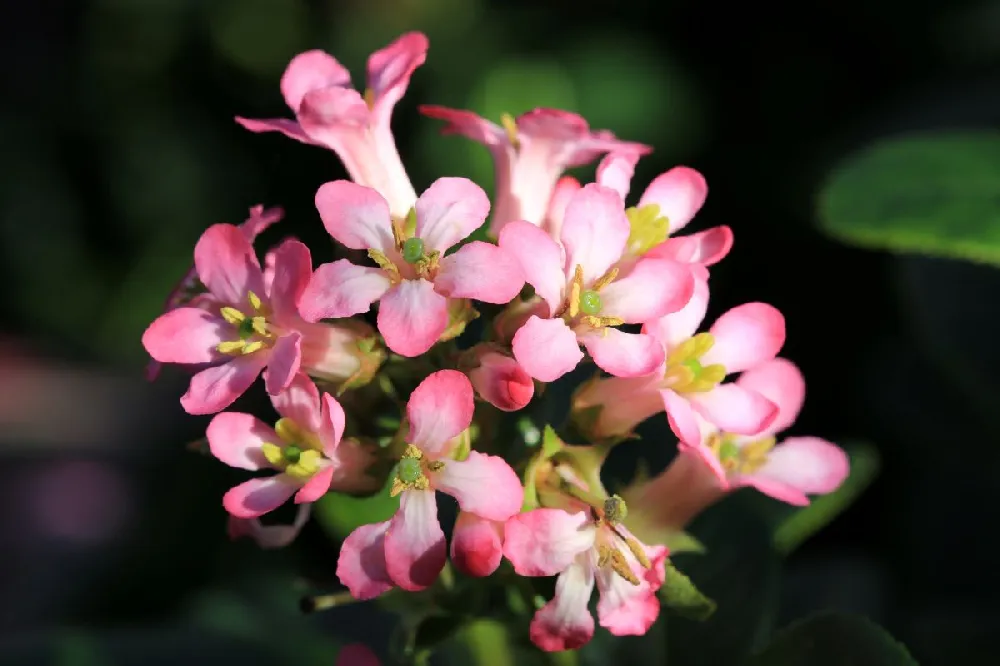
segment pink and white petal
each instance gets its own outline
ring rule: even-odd
[[[601,291],[602,313],[621,318],[627,323],[643,323],[655,320],[668,314],[678,312],[690,302],[694,294],[695,282],[692,272],[685,264],[669,260],[644,258],[637,262],[632,270],[623,278],[613,282]]]
[[[656,177],[647,188],[640,200],[639,207],[656,203],[660,209],[660,215],[668,217],[670,233],[674,234],[690,222],[705,202],[708,190],[705,178],[696,170],[683,166],[678,166]]]
[[[426,36],[419,32],[410,32],[402,35],[386,47],[370,55],[367,65],[367,82],[375,97],[375,104],[379,106],[394,105],[403,95],[408,86],[410,78],[415,69],[424,63],[429,46],[429,42]]]
[[[634,574],[642,581],[639,585],[634,585],[609,568],[597,569],[596,580],[600,596],[597,606],[597,614],[600,625],[616,636],[635,636],[644,635],[656,620],[661,607],[654,591],[644,579],[645,570],[627,556]]]
[[[212,414],[228,407],[248,389],[257,378],[267,361],[267,354],[259,352],[248,356],[242,356],[220,365],[207,368],[192,376],[187,392],[180,399],[181,405],[189,414],[196,415]]]
[[[718,386],[707,392],[691,394],[688,399],[692,406],[700,415],[723,431],[741,435],[755,435],[768,429],[778,416],[778,406],[757,392],[748,390],[734,383],[726,383]]]
[[[323,447],[323,452],[328,458],[336,459],[339,445],[343,436],[346,424],[346,417],[342,406],[332,395],[324,393],[322,397],[322,405],[321,422],[318,431]]]
[[[335,472],[336,471],[333,465],[326,465],[307,480],[301,487],[295,495],[294,500],[296,504],[311,503],[317,501],[330,490],[330,486]]]
[[[252,415],[238,412],[225,412],[216,415],[208,425],[206,435],[212,455],[229,466],[249,470],[271,467],[261,453],[261,446],[265,443],[274,443],[279,441],[274,430]]]
[[[372,303],[382,297],[390,288],[391,282],[384,272],[379,268],[357,266],[346,259],[320,265],[314,273],[298,301],[298,312],[307,322],[315,322],[327,318],[344,318],[367,312],[371,307]]]
[[[551,236],[539,227],[522,220],[514,220],[504,225],[499,234],[498,243],[500,248],[516,259],[520,266],[525,280],[534,287],[537,294],[548,304],[550,313],[555,312],[561,303],[567,278],[563,272],[563,250]]]
[[[730,489],[730,480],[728,474],[723,467],[717,455],[707,446],[703,443],[691,445],[684,442],[678,442],[678,456],[684,456],[689,460],[693,460],[708,469],[715,478],[715,484],[724,491]],[[708,495],[714,497],[714,492]]]
[[[445,121],[447,125],[442,129],[442,134],[457,134],[492,148],[508,142],[507,136],[503,128],[470,111],[456,109],[435,105],[420,105],[418,108],[419,112],[428,117]]]
[[[753,474],[740,479],[772,496],[790,503],[803,504],[808,502],[792,502],[792,493],[785,493],[782,497],[773,493],[783,486],[801,494],[825,494],[836,490],[849,475],[849,458],[841,448],[825,440],[814,437],[791,437],[778,444],[769,454],[766,463]]]
[[[305,94],[312,90],[336,86],[351,86],[350,72],[330,55],[320,50],[309,50],[295,56],[288,64],[280,82],[280,88],[286,103],[293,112],[297,112]]]
[[[299,371],[302,357],[301,348],[302,335],[297,330],[280,337],[272,348],[267,363],[267,370],[264,377],[266,390],[273,397],[287,388],[292,382]]]
[[[199,278],[213,296],[226,303],[234,305],[246,303],[248,291],[253,291],[259,296],[265,296],[263,277],[259,262],[250,243],[239,227],[229,224],[215,224],[207,229],[196,244],[194,256],[196,270]]]
[[[296,538],[311,514],[309,505],[300,505],[295,518],[292,524],[281,524],[263,525],[259,519],[243,519],[230,516],[227,525],[227,532],[230,539],[235,540],[241,537],[250,537],[261,549],[275,549],[282,548],[288,545]]]
[[[315,204],[327,232],[337,241],[350,249],[361,250],[375,249],[385,251],[395,247],[393,239],[389,206],[385,199],[375,190],[343,179],[322,184],[315,195]]]
[[[302,128],[297,121],[285,118],[257,119],[253,119],[236,116],[235,121],[246,129],[254,133],[279,132],[288,137],[306,144],[315,145],[316,143]]]
[[[346,645],[340,649],[334,666],[381,666],[381,663],[377,655],[366,645],[359,643],[355,643]]]
[[[638,377],[648,375],[657,370],[665,360],[664,348],[654,336],[643,334],[628,333],[612,328],[607,328],[582,335],[579,338],[598,367],[617,377]]]
[[[731,309],[719,317],[710,329],[714,342],[713,346],[701,359],[702,365],[722,364],[728,373],[742,372],[774,358],[784,344],[786,331],[784,318],[780,311],[768,304],[755,302],[741,305]]]
[[[795,421],[803,405],[805,396],[805,384],[803,375],[795,364],[785,358],[776,358],[743,373],[735,382],[742,388],[757,392],[778,406],[778,415],[767,430],[766,434],[770,435],[785,430]]]
[[[455,498],[461,510],[472,513],[489,520],[504,521],[519,512],[524,498],[523,487],[516,473],[503,458],[472,451],[464,461],[447,460],[439,471],[429,473],[432,487]]]
[[[702,440],[702,432],[695,412],[689,401],[672,390],[664,389],[659,392],[662,398],[670,427],[681,443],[692,445],[700,444]]]
[[[707,230],[687,235],[668,238],[665,242],[653,248],[643,256],[649,257],[666,258],[681,262],[709,266],[719,262],[729,253],[733,244],[733,233],[729,226],[717,226]]]
[[[594,574],[589,562],[585,561],[585,556],[581,555],[580,560],[562,572],[557,579],[554,598],[537,611],[529,627],[529,635],[532,642],[542,650],[552,652],[575,649],[583,646],[592,638],[595,627],[594,619],[587,606],[594,586]]]
[[[565,214],[565,209],[573,195],[583,187],[578,180],[570,176],[563,176],[557,181],[550,199],[542,227],[553,239],[560,238],[562,225]]]
[[[194,307],[179,307],[165,313],[153,321],[143,334],[142,343],[147,352],[154,360],[164,363],[198,364],[215,362],[224,357],[217,351],[217,345],[225,340],[226,332],[232,328],[217,313]]]
[[[447,328],[449,320],[448,299],[436,292],[433,283],[423,279],[402,281],[387,291],[381,298],[377,321],[378,329],[390,350],[405,357],[415,357],[428,351],[438,340]]]
[[[297,113],[297,119],[304,132],[316,143],[332,149],[339,153],[352,138],[357,138],[368,126],[371,116],[369,108],[361,95],[354,88],[338,87],[328,87],[309,91],[303,98]]]
[[[453,246],[470,235],[484,223],[490,211],[490,201],[483,189],[467,178],[445,177],[437,180],[420,195],[415,205],[416,215],[416,236],[422,239],[427,252],[434,250],[444,253]]]
[[[279,206],[270,207],[265,209],[262,203],[249,208],[249,217],[242,223],[238,226],[252,244],[258,236],[275,223],[281,220],[284,216],[284,209]]]
[[[597,184],[592,183],[585,186],[571,198],[566,208],[561,234],[561,241],[566,250],[565,273],[571,276],[577,265],[582,267],[585,286],[604,275],[621,257],[630,234],[630,225],[624,211],[624,205],[621,198],[615,191]]]
[[[504,555],[512,564],[516,573],[523,576],[552,576],[571,566],[578,556],[593,548],[596,532],[586,512],[570,513],[561,509],[549,508],[540,508],[513,516],[504,525]]]
[[[407,405],[407,419],[409,426],[407,440],[433,459],[444,453],[447,443],[468,428],[472,420],[474,409],[474,394],[471,384],[464,374],[455,370],[440,370],[426,377],[410,395]]]
[[[297,305],[312,276],[312,264],[310,251],[306,245],[295,239],[287,239],[268,255],[272,262],[272,274],[267,291],[276,320],[292,324],[298,320],[298,310]]]
[[[519,262],[511,255],[495,245],[479,241],[473,241],[463,246],[457,251],[441,260],[439,272],[434,281],[436,291],[449,298],[467,298],[489,303],[502,304],[508,303],[518,295],[524,285],[524,277]]]
[[[708,307],[709,297],[709,291],[707,279],[700,279],[697,275],[693,275],[693,289],[691,297],[687,304],[678,311],[645,323],[643,332],[656,337],[667,350],[671,349],[693,336],[701,325]]]
[[[406,591],[420,591],[434,583],[444,566],[447,556],[445,536],[438,521],[435,491],[407,490],[401,494],[400,507],[391,520],[385,539],[385,555],[388,574],[395,584]]]
[[[455,524],[450,547],[452,561],[456,568],[467,575],[478,577],[488,576],[496,570],[502,559],[502,524],[481,518],[472,513],[460,511]]]
[[[337,565],[337,577],[348,589],[352,596],[358,600],[368,600],[379,596],[392,589],[394,585],[387,571],[385,555],[385,538],[390,522],[368,524],[357,528],[347,537],[342,545]]]
[[[287,501],[299,488],[298,482],[284,474],[277,474],[269,477],[251,479],[229,490],[223,497],[223,507],[233,516],[246,519],[256,518],[276,509]]]
[[[634,174],[634,168],[641,155],[638,153],[625,151],[627,152],[611,152],[601,160],[596,171],[596,182],[617,192],[624,203],[628,194],[631,180]]]
[[[319,390],[313,380],[301,372],[296,374],[286,388],[278,393],[270,396],[272,404],[280,416],[291,419],[306,430],[315,433],[320,431],[321,423],[320,398]]]
[[[585,354],[580,350],[576,335],[562,319],[542,319],[533,314],[515,334],[512,341],[512,348],[515,358],[524,370],[535,379],[545,382],[552,382],[574,369],[583,358]]]

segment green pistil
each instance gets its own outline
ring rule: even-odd
[[[682,362],[682,365],[687,368],[693,373],[695,377],[698,377],[703,370],[703,366],[697,358],[690,358]]]
[[[422,474],[420,463],[417,459],[405,457],[401,459],[398,466],[397,475],[400,481],[407,484],[412,484],[417,482],[420,478]]]
[[[238,334],[241,339],[248,339],[255,333],[254,328],[254,323],[252,317],[247,317],[238,323]]]
[[[298,447],[294,445],[287,445],[283,451],[283,457],[288,464],[297,464],[303,451]]]
[[[723,441],[719,450],[719,458],[723,461],[733,459],[739,456],[740,452],[740,448],[734,443],[730,441]]]
[[[422,239],[418,238],[410,238],[403,243],[402,254],[404,261],[411,264],[415,263],[423,257],[424,253],[424,243]]]
[[[601,312],[602,306],[601,296],[595,290],[585,290],[580,295],[580,311],[587,315],[596,316]]]

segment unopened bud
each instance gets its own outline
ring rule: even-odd
[[[503,411],[511,412],[525,407],[532,399],[534,392],[534,382],[514,358],[492,351],[487,351],[479,358],[479,366],[469,372],[469,378],[473,386],[481,398]]]

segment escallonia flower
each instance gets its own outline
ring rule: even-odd
[[[367,87],[362,95],[352,87],[350,73],[333,57],[321,50],[311,50],[295,56],[286,69],[280,85],[285,102],[295,115],[295,119],[259,119],[235,118],[243,127],[254,132],[277,131],[303,143],[322,146],[335,151],[354,181],[377,190],[388,202],[393,215],[404,217],[417,198],[398,153],[390,126],[393,108],[405,92],[412,74],[426,59],[428,39],[418,31],[403,35],[386,47],[370,55],[367,67]]]
[[[595,622],[588,605],[596,581],[600,596],[597,609],[599,623],[615,636],[644,635],[658,617],[660,605],[655,593],[664,583],[667,547],[644,545],[622,525],[628,510],[621,497],[611,496],[599,507],[582,505],[579,510],[556,508],[539,508],[511,517],[505,526],[503,551],[517,573],[524,576],[557,576],[554,598],[537,611],[530,625],[530,638],[540,648],[548,652],[580,648],[593,637]]]
[[[217,414],[210,423],[206,432],[211,454],[229,466],[253,471],[270,469],[277,471],[274,475],[253,478],[229,490],[223,498],[223,505],[230,515],[242,519],[253,519],[276,509],[293,496],[296,504],[313,503],[331,489],[346,492],[367,492],[377,486],[377,480],[367,475],[366,470],[372,459],[371,455],[351,440],[342,441],[345,425],[344,411],[336,399],[325,393],[321,395],[316,386],[306,375],[298,373],[286,389],[270,399],[280,418],[272,428],[251,414],[230,411]]]
[[[500,234],[499,246],[520,262],[525,278],[548,308],[546,313],[531,315],[512,338],[512,350],[517,361],[533,378],[550,383],[573,369],[583,357],[581,343],[599,367],[618,377],[642,376],[653,372],[663,361],[663,347],[648,334],[622,332],[617,326],[647,322],[682,308],[689,301],[695,284],[688,266],[664,259],[642,259],[623,277],[615,264],[622,258],[630,231],[619,194],[598,184],[589,184],[574,194],[567,205],[558,243],[539,227],[523,221],[509,222]]]
[[[270,277],[265,275],[246,235],[235,225],[217,224],[205,231],[195,247],[195,266],[200,280],[207,289],[196,304],[175,308],[157,318],[145,331],[142,345],[157,362],[207,366],[192,377],[188,391],[181,398],[182,407],[191,414],[211,414],[226,408],[248,389],[264,368],[268,368],[265,385],[272,397],[286,388],[299,370],[332,381],[359,382],[371,377],[384,356],[373,344],[375,333],[359,322],[341,326],[305,323],[295,306],[311,275],[311,258],[307,246],[290,238],[273,251]]]
[[[592,131],[583,117],[570,112],[547,108],[538,108],[515,117],[505,114],[499,126],[469,111],[424,104],[420,109],[426,116],[447,121],[443,134],[458,134],[483,144],[489,149],[495,164],[496,201],[489,231],[495,238],[507,223],[516,220],[524,220],[536,225],[542,225],[557,182],[566,169],[586,165],[611,150],[628,150],[643,154],[650,152],[651,148],[641,144],[619,140],[607,130]]]
[[[410,591],[424,590],[435,581],[445,564],[447,553],[445,537],[437,518],[436,491],[444,492],[455,498],[462,511],[490,521],[504,521],[519,511],[523,498],[523,489],[517,475],[502,458],[471,451],[461,460],[462,447],[456,446],[456,438],[471,426],[474,407],[473,388],[464,374],[454,370],[441,370],[430,375],[412,392],[407,405],[408,432],[405,451],[397,466],[390,493],[400,497],[400,507],[390,521],[359,527],[348,536],[342,547],[337,569],[339,579],[357,600],[375,598],[395,586]]]
[[[421,194],[406,221],[392,217],[386,200],[376,191],[344,180],[323,184],[316,195],[316,206],[330,236],[348,248],[367,251],[376,267],[358,266],[345,259],[319,266],[299,301],[299,310],[308,321],[352,316],[368,311],[374,301],[379,300],[378,327],[388,348],[404,357],[415,357],[429,350],[449,328],[449,300],[474,299],[491,303],[507,303],[518,294],[525,283],[518,262],[492,243],[471,241],[450,255],[444,254],[483,224],[489,211],[489,200],[481,188],[465,178],[440,178]]]

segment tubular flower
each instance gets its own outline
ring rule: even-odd
[[[224,495],[223,504],[231,516],[243,519],[256,518],[277,508],[294,495],[297,504],[315,502],[332,487],[339,490],[359,490],[371,486],[372,481],[363,474],[369,460],[365,453],[348,442],[341,443],[345,424],[344,412],[339,403],[329,394],[320,394],[314,383],[305,375],[297,374],[287,389],[272,397],[272,403],[281,417],[273,429],[248,413],[226,412],[216,415],[208,426],[207,437],[212,455],[230,466],[248,470],[273,469],[279,473],[271,476],[254,478],[233,488]]]
[[[591,639],[596,624],[587,606],[596,581],[600,596],[597,609],[599,623],[616,636],[643,635],[656,620],[660,608],[656,593],[665,579],[664,562],[668,553],[664,546],[647,546],[634,537],[621,523],[625,515],[625,503],[615,495],[606,501],[604,510],[568,512],[562,509],[542,508],[520,514],[508,520],[505,527],[504,552],[518,574],[525,576],[557,576],[555,597],[536,613],[530,627],[530,639],[542,650],[557,651],[579,648]]]
[[[308,321],[352,316],[368,311],[374,301],[379,300],[378,327],[389,349],[403,356],[412,357],[428,351],[449,328],[449,300],[469,298],[491,303],[506,303],[515,297],[525,284],[518,263],[495,245],[474,240],[446,257],[444,253],[467,237],[484,222],[489,210],[489,201],[482,189],[464,178],[442,178],[434,182],[416,202],[409,224],[392,218],[388,204],[377,191],[344,180],[322,185],[316,195],[316,206],[330,236],[350,249],[366,250],[377,267],[360,267],[345,259],[319,266],[299,302],[299,311]]]
[[[623,324],[644,323],[680,309],[690,298],[695,284],[688,266],[664,259],[643,259],[621,278],[616,264],[621,259],[630,233],[621,198],[611,189],[591,183],[574,194],[567,205],[558,243],[538,227],[523,221],[510,222],[500,234],[499,245],[519,261],[526,280],[548,307],[546,316],[531,315],[512,338],[512,349],[517,362],[534,378],[548,383],[571,371],[584,356],[578,346],[583,345],[599,367],[620,378],[651,374],[663,361],[663,347],[650,335],[625,333],[615,328]]]
[[[407,405],[408,434],[406,451],[397,466],[391,493],[400,496],[400,508],[389,522],[361,526],[345,539],[338,563],[338,577],[356,599],[374,598],[395,586],[411,591],[423,590],[435,581],[446,561],[446,539],[437,518],[436,490],[453,496],[462,511],[490,521],[504,521],[519,511],[523,498],[523,489],[517,475],[502,458],[471,451],[464,460],[457,460],[454,439],[470,426],[473,413],[473,390],[467,378],[457,370],[441,370],[430,375],[413,391]]]
[[[265,549],[275,549],[282,548],[290,544],[298,535],[310,516],[310,504],[299,504],[295,519],[291,525],[278,524],[270,525],[264,525],[259,518],[238,518],[229,514],[227,526],[227,532],[230,539],[235,540],[245,536],[254,540],[258,547]]]
[[[728,432],[752,435],[770,426],[778,412],[777,406],[760,393],[738,383],[722,383],[726,376],[744,371],[775,358],[785,340],[785,320],[778,310],[764,303],[750,303],[738,306],[721,315],[706,333],[695,334],[703,319],[708,303],[708,286],[706,280],[696,280],[694,294],[688,304],[681,310],[645,324],[643,331],[658,340],[665,352],[665,362],[649,377],[626,380],[611,378],[594,380],[582,387],[574,398],[574,409],[578,414],[598,407],[597,420],[588,427],[590,436],[599,438],[626,436],[638,423],[665,409],[672,429],[681,441],[700,441],[696,414]]]
[[[289,64],[281,80],[281,91],[286,103],[295,115],[295,119],[259,119],[235,118],[243,127],[254,132],[278,131],[300,142],[322,146],[335,151],[354,181],[377,190],[387,200],[394,215],[405,216],[417,197],[400,159],[390,126],[393,108],[406,91],[411,75],[425,61],[428,48],[427,38],[422,33],[412,32],[403,35],[391,44],[370,56],[367,67],[367,87],[362,95],[351,86],[350,74],[337,60],[323,51],[313,50],[296,55]]]
[[[616,139],[612,133],[604,130],[592,131],[585,120],[577,114],[555,109],[538,108],[514,118],[505,114],[497,125],[469,111],[428,105],[420,107],[421,112],[430,117],[447,121],[444,134],[459,134],[486,146],[495,161],[496,203],[489,231],[496,237],[509,221],[524,220],[536,225],[542,225],[557,182],[567,168],[586,165],[605,153],[615,150],[630,150],[643,154],[652,151],[648,146]]]

